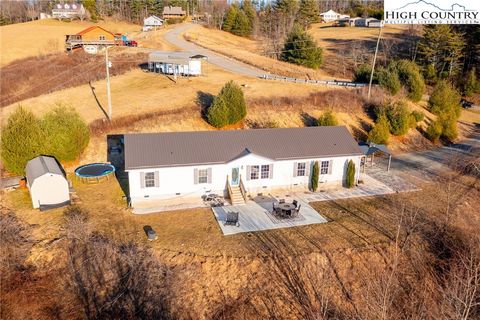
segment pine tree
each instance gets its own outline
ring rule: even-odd
[[[318,161],[315,161],[312,169],[311,184],[311,190],[315,192],[318,188],[319,174],[319,165]]]
[[[318,69],[322,63],[323,59],[323,53],[321,48],[317,46],[317,44],[311,35],[304,31],[302,27],[296,24],[290,33],[289,33],[285,42],[283,51],[281,56],[281,60],[292,63],[309,67],[314,69]]]
[[[238,13],[239,9],[237,5],[236,4],[232,4],[229,8],[225,16],[222,28],[224,31],[231,32],[231,31],[235,24],[236,17]]]
[[[228,81],[214,99],[212,104],[207,111],[207,121],[213,126],[219,128],[230,124],[234,124],[244,119],[247,113],[246,108],[246,104],[243,92],[240,86],[232,81]]]
[[[377,120],[376,124],[373,128],[369,133],[368,137],[368,141],[379,144],[388,144],[388,142],[390,135],[390,129],[388,121],[385,115],[381,115]]]
[[[395,63],[395,67],[398,73],[400,81],[408,92],[408,96],[411,100],[415,102],[420,101],[422,97],[425,90],[425,83],[423,78],[418,67],[414,62],[407,60],[400,60]]]
[[[442,77],[454,75],[461,68],[459,63],[462,57],[465,44],[463,34],[454,31],[450,25],[444,24],[438,24],[436,25],[426,25],[424,28],[424,34],[422,39],[419,44],[419,52],[424,66],[432,65],[437,75]]]
[[[300,0],[299,8],[297,18],[297,22],[299,23],[305,28],[309,27],[312,23],[316,23],[320,21],[320,14],[318,5],[317,1],[313,0]]]
[[[355,184],[355,163],[351,160],[348,161],[346,176],[346,183],[345,183],[347,188],[353,188]]]
[[[248,18],[244,12],[243,10],[239,10],[236,15],[233,27],[232,26],[231,33],[232,33],[236,35],[244,37],[250,35],[251,33],[251,26]]]
[[[20,174],[24,174],[25,167],[27,162],[35,157],[45,153],[45,137],[41,129],[41,124],[39,119],[30,111],[28,111],[20,106],[8,119],[6,126],[2,128],[1,145],[1,155],[5,169],[11,173]]]
[[[253,34],[253,32],[255,28],[257,18],[257,14],[255,8],[252,3],[251,0],[244,0],[242,3],[242,9],[246,16],[247,16],[249,23],[249,35]]]
[[[337,126],[338,124],[338,122],[334,114],[331,110],[328,110],[321,115],[318,120],[318,125],[321,126]]]
[[[476,68],[474,67],[468,72],[463,89],[465,95],[470,97],[471,96],[475,93],[480,91],[480,84],[477,79],[476,74]]]

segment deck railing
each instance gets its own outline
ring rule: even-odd
[[[247,202],[247,192],[245,187],[243,183],[242,177],[240,174],[239,185],[240,190],[245,202]]]
[[[233,190],[232,192],[231,186],[229,181],[229,177],[227,174],[227,179],[226,183],[227,185],[227,189],[230,200],[232,200]]]

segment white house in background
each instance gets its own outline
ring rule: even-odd
[[[320,17],[323,22],[332,22],[341,19],[347,19],[351,17],[348,15],[338,13],[332,10],[329,10],[329,11],[321,13],[320,16]]]
[[[26,166],[26,172],[27,186],[29,190],[32,201],[33,208],[40,208],[40,210],[63,206],[70,203],[69,186],[63,169],[53,157],[39,156],[29,161]]]
[[[52,17],[59,20],[66,19],[72,20],[78,18],[83,20],[86,16],[86,11],[83,5],[84,4],[79,4],[75,3],[69,4],[68,3],[62,4],[60,3],[55,5],[55,6],[52,10]]]
[[[207,57],[200,55],[193,55],[189,52],[173,52],[157,51],[149,54],[148,61],[148,65],[149,71],[159,73],[168,74],[176,76],[178,75],[189,76],[200,76],[202,73],[202,60]]]
[[[344,126],[334,127],[321,127],[243,130],[184,132],[144,134],[128,134],[124,136],[125,150],[125,170],[128,174],[130,200],[133,207],[151,199],[173,199],[178,198],[179,202],[188,197],[199,197],[206,193],[217,193],[244,202],[248,195],[254,195],[278,188],[287,188],[307,190],[310,183],[313,163],[318,160],[320,169],[319,184],[340,185],[345,181],[348,160],[353,160],[356,166],[356,180],[358,180],[361,158],[363,154],[358,145]]]
[[[153,30],[157,28],[162,26],[164,21],[163,19],[154,15],[152,15],[147,18],[144,19],[143,29],[141,30],[146,31]]]

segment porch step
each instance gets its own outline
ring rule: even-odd
[[[230,195],[232,205],[238,205],[245,204],[245,201],[243,197],[239,187],[233,187],[232,185],[231,189],[232,193]]]

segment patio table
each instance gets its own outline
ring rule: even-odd
[[[291,203],[282,203],[277,205],[277,207],[282,211],[282,215],[291,215],[292,211],[293,210],[297,207]]]

